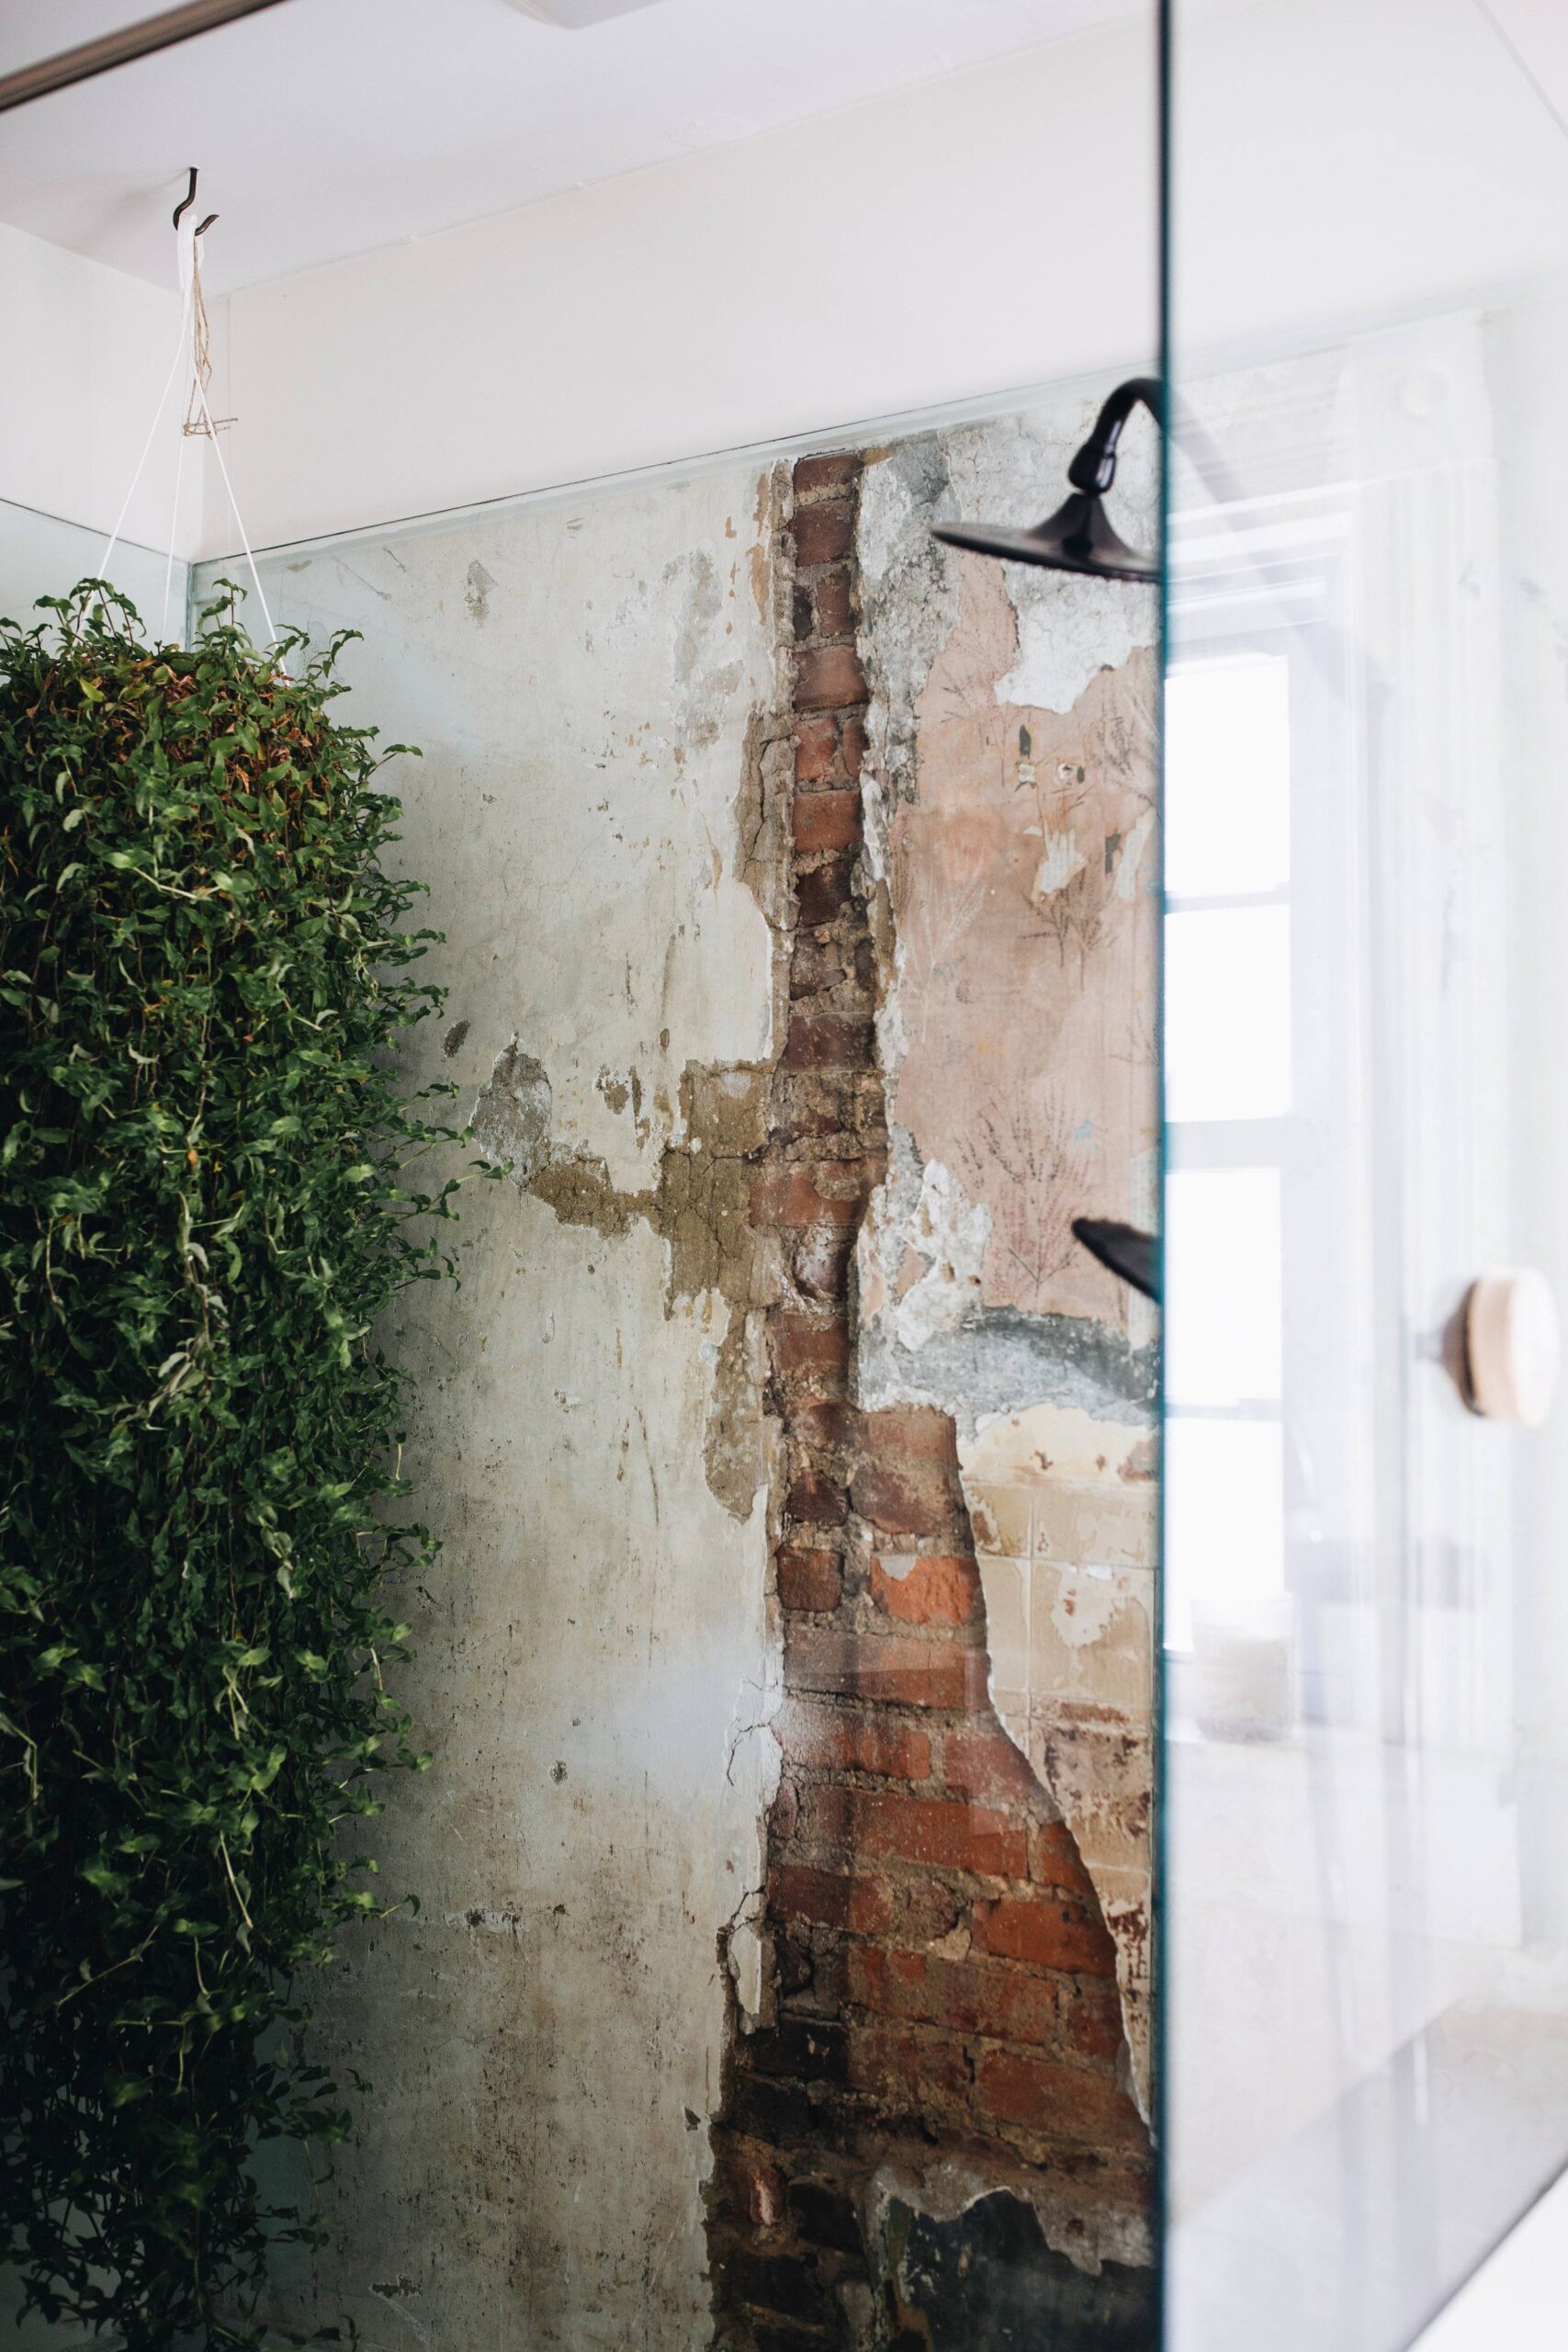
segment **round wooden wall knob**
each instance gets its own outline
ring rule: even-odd
[[[1468,1402],[1482,1416],[1531,1428],[1540,1427],[1549,1414],[1557,1390],[1561,1354],[1559,1321],[1551,1287],[1539,1270],[1525,1268],[1491,1272],[1474,1280],[1465,1300],[1464,1321]]]

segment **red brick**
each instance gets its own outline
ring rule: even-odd
[[[844,2188],[832,2181],[797,2177],[789,2183],[787,2193],[789,2211],[801,2236],[809,2243],[836,2251],[860,2254],[863,2242],[854,2199]],[[803,2346],[797,2337],[791,2352],[812,2352],[809,2340]]]
[[[1061,2032],[1065,2048],[1085,2059],[1115,2062],[1122,2047],[1124,2029],[1119,1992],[1115,1980],[1078,1978],[1060,2004]]]
[[[1065,1972],[1107,1977],[1114,1976],[1116,1950],[1102,1921],[1083,1905],[1043,1894],[976,1904],[973,1927],[974,1942],[980,1951]]]
[[[795,887],[797,916],[802,926],[811,927],[835,921],[852,900],[853,861],[847,857],[838,857],[797,874]]]
[[[1033,2046],[1061,2049],[1064,2038],[1056,1985],[1052,1980],[999,1967],[947,1962],[922,1952],[869,1946],[852,1950],[848,1959],[848,1989],[850,1999],[880,2014],[943,2026],[956,2031]]]
[[[730,2120],[736,2128],[779,2146],[811,2138],[818,2128],[815,2109],[801,2086],[770,2080],[747,2069],[737,2068],[730,2104]]]
[[[799,1165],[762,1175],[752,1190],[749,1220],[753,1226],[799,1227],[820,1224],[849,1226],[856,1222],[861,1204],[859,1192],[844,1197],[820,1192],[812,1170]]]
[[[842,489],[856,481],[863,461],[858,453],[818,453],[802,457],[795,461],[793,473],[794,491],[797,499]]]
[[[845,709],[865,703],[866,684],[859,656],[852,645],[795,649],[795,702],[800,710],[817,712]]]
[[[750,2064],[766,2073],[792,2076],[804,2081],[814,2080],[842,2084],[847,2076],[847,2033],[839,2022],[805,2014],[785,2012],[772,2030],[755,2035],[750,2051]]]
[[[837,776],[840,772],[840,724],[833,717],[798,719],[795,729],[795,770],[796,784],[811,785]]]
[[[785,1652],[785,1682],[794,1690],[892,1703],[945,1709],[964,1708],[984,1690],[984,1653],[948,1644],[883,1634],[855,1634],[823,1628],[801,1628],[790,1634]],[[1016,1875],[1023,1876],[1028,1861],[1021,1844],[1021,1863]]]
[[[844,942],[834,936],[815,935],[805,930],[796,930],[790,963],[789,985],[792,998],[807,997],[830,990],[842,983],[848,976]]]
[[[786,1515],[793,1521],[819,1525],[831,1526],[841,1524],[847,1514],[847,1500],[843,1488],[816,1471],[807,1470],[796,1476],[788,1488],[785,1504]]]
[[[1001,1804],[1038,1802],[1043,1791],[1026,1758],[1010,1738],[999,1730],[950,1732],[944,1742],[943,1770],[948,1786],[973,1797]]]
[[[871,1936],[886,1933],[892,1921],[893,1894],[886,1879],[875,1876],[855,1876],[799,1864],[774,1866],[769,1878],[769,1905],[773,1917],[782,1920],[796,1920]]]
[[[1030,1875],[1034,1882],[1072,1894],[1093,1909],[1096,1899],[1076,1840],[1065,1823],[1041,1824],[1032,1829]]]
[[[795,1013],[790,1021],[783,1066],[789,1070],[864,1069],[872,1063],[874,1034],[872,1022],[858,1016],[830,1013]]]
[[[840,1563],[833,1553],[787,1546],[781,1548],[776,1558],[779,1596],[784,1608],[807,1612],[823,1613],[836,1610],[841,1598],[842,1577]]]
[[[967,1912],[964,1895],[930,1873],[902,1877],[895,1889],[895,1935],[903,1945],[922,1948],[943,1939],[966,1921]]]
[[[843,721],[840,738],[840,748],[844,775],[852,783],[859,780],[867,747],[867,741],[863,720],[858,717],[850,717]]]
[[[836,567],[818,575],[812,585],[812,598],[817,633],[825,638],[852,637],[855,628],[854,601],[848,569]]]
[[[1147,2132],[1130,2098],[1107,2075],[1017,2050],[998,2049],[983,2052],[976,2069],[975,2100],[980,2110],[1044,2136],[1089,2143],[1097,2149],[1147,2146]]]
[[[828,1373],[844,1370],[849,1361],[849,1336],[840,1322],[823,1323],[803,1314],[775,1308],[769,1318],[774,1365],[782,1374]]]
[[[930,1777],[931,1744],[926,1733],[895,1718],[814,1705],[796,1700],[788,1702],[774,1720],[774,1728],[791,1763],[825,1770],[860,1771],[879,1777],[919,1782]]]
[[[962,2042],[955,2037],[906,2025],[856,2025],[848,2038],[848,2079],[850,2086],[906,2111],[911,2107],[963,2109],[968,2106],[971,2086],[969,2064]]]
[[[900,1457],[915,1462],[933,1462],[947,1465],[956,1465],[956,1443],[953,1417],[933,1407],[901,1406],[880,1408],[868,1424],[868,1439],[874,1442],[878,1457],[889,1460]]]
[[[908,1623],[961,1625],[976,1615],[980,1598],[980,1581],[973,1560],[958,1556],[935,1554],[916,1559],[904,1575],[892,1575],[880,1558],[872,1558],[869,1582],[874,1601],[891,1619]]]
[[[773,1141],[782,1146],[816,1141],[838,1135],[852,1123],[855,1107],[853,1091],[859,1073],[810,1074],[785,1074],[778,1088]]]
[[[803,1445],[829,1449],[849,1448],[857,1442],[862,1418],[856,1407],[844,1398],[807,1398],[792,1409],[791,1430]]]
[[[851,553],[854,538],[854,506],[850,499],[831,499],[796,508],[792,522],[796,563],[802,570],[840,560]]]
[[[849,1815],[849,1829],[857,1851],[879,1858],[897,1858],[917,1863],[1004,1877],[1021,1877],[1028,1858],[1023,1827],[1002,1814],[949,1800],[907,1796],[890,1792],[856,1791]]]
[[[879,1530],[891,1533],[913,1536],[940,1536],[949,1531],[954,1514],[949,1481],[942,1470],[907,1473],[874,1461],[862,1464],[851,1485],[855,1510]]]
[[[797,1815],[791,1842],[806,1851],[828,1858],[834,1867],[849,1867],[846,1857],[852,1858],[852,1802],[855,1792],[840,1782],[822,1782],[806,1786],[800,1792]]]
[[[820,791],[795,797],[793,809],[795,842],[797,850],[807,854],[851,848],[860,841],[862,827],[862,801],[858,790]]]

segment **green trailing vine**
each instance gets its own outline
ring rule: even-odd
[[[299,637],[258,656],[222,604],[208,607],[191,650],[148,644],[125,600],[87,582],[31,630],[0,623],[0,1913],[6,1973],[0,2037],[0,2211],[32,2304],[140,2352],[273,2342],[254,2316],[268,2244],[321,2240],[313,2197],[267,2198],[254,2155],[270,2140],[330,2144],[347,2130],[341,2089],[303,2054],[304,1989],[344,1923],[383,1905],[353,1835],[385,1768],[423,1766],[386,1674],[410,1655],[377,1596],[387,1573],[424,1560],[431,1539],[400,1511],[401,1387],[372,1326],[403,1284],[450,1272],[437,1238],[453,1184],[417,1190],[409,1163],[453,1133],[400,1099],[393,1060],[401,1033],[440,1001],[411,973],[434,934],[403,928],[417,890],[383,870],[399,804],[377,789],[370,736],[331,718],[337,650],[310,662]]]

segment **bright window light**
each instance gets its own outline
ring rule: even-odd
[[[1165,692],[1166,887],[1170,899],[1269,894],[1285,888],[1290,873],[1290,761],[1289,664],[1283,656],[1250,654],[1179,666],[1169,676]]]
[[[1167,1194],[1166,1306],[1166,1389],[1172,1405],[1233,1406],[1280,1398],[1281,1387],[1280,1176],[1277,1167],[1254,1167],[1231,1170],[1170,1171]]]
[[[1171,1122],[1269,1118],[1283,1115],[1291,1107],[1290,915],[1285,906],[1186,911],[1168,916],[1166,926],[1165,1038],[1168,1115]]]
[[[1199,1418],[1173,1413],[1166,1422],[1164,1461],[1167,1522],[1166,1639],[1170,1648],[1191,1648],[1194,1620],[1200,1616],[1244,1624],[1284,1588],[1283,1433],[1279,1421]]]

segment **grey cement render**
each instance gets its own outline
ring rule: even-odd
[[[420,1655],[402,1685],[433,1770],[393,1789],[377,1836],[385,1895],[420,1897],[348,1942],[318,2005],[324,2055],[373,2079],[327,2199],[335,2249],[282,2283],[276,2319],[313,2324],[350,2312],[366,2352],[685,2351],[708,2336],[702,2200],[726,2014],[718,1936],[754,1899],[776,1751],[759,1725],[770,1707],[765,1481],[759,1398],[744,1449],[728,1430],[727,1482],[710,1476],[718,1365],[744,1303],[671,1277],[671,1244],[644,1215],[667,1153],[702,1148],[683,1132],[691,1071],[769,1066],[778,1051],[774,934],[758,860],[776,707],[773,477],[746,468],[268,563],[267,600],[318,640],[354,626],[344,715],[423,751],[392,762],[408,867],[431,886],[423,918],[446,936],[427,965],[449,1002],[416,1036],[409,1082],[455,1081],[462,1118],[488,1093],[491,1156],[549,1137],[631,1210],[570,1220],[515,1182],[473,1182],[457,1231],[461,1285],[411,1290],[390,1334],[418,1385],[405,1466],[444,1551],[430,1578],[396,1597]]]

